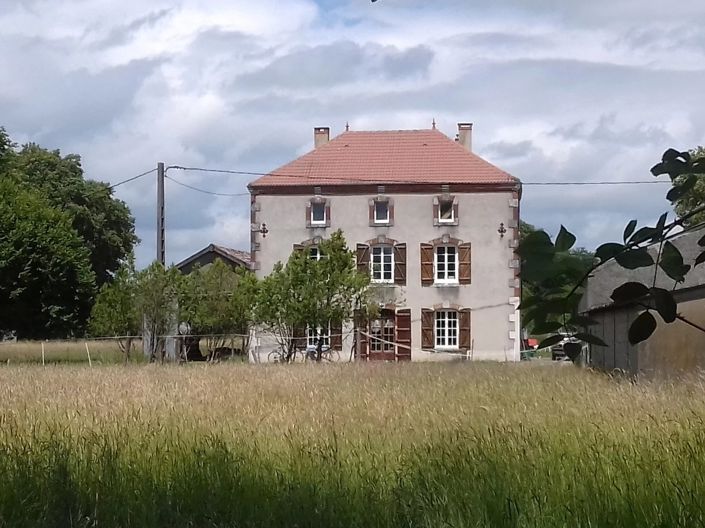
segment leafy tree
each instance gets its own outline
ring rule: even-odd
[[[682,184],[687,182],[691,177],[695,182],[690,191],[675,199],[675,209],[677,214],[681,217],[688,214],[692,210],[705,204],[705,178],[698,178],[696,174],[690,174],[678,176],[677,181]],[[705,211],[691,216],[683,224],[689,226],[703,223],[705,220]],[[690,151],[690,156],[695,160],[705,158],[705,147],[701,146]]]
[[[622,242],[609,242],[598,247],[595,253],[596,261],[567,292],[552,283],[552,275],[557,267],[558,257],[573,246],[576,238],[562,226],[554,241],[544,230],[533,233],[522,240],[518,249],[522,262],[522,279],[532,283],[535,289],[533,294],[521,302],[525,321],[532,322],[546,331],[558,331],[556,317],[562,322],[562,327],[571,329],[574,339],[604,347],[603,341],[583,329],[594,323],[579,314],[577,310],[581,288],[591,273],[604,264],[611,261],[628,270],[658,266],[674,281],[674,288],[685,279],[688,272],[705,261],[705,251],[701,251],[693,263],[686,263],[680,251],[668,238],[705,211],[705,204],[701,204],[686,212],[682,211],[678,219],[668,221],[669,212],[662,214],[656,224],[639,228],[637,220],[631,220],[624,229]],[[657,327],[655,311],[666,324],[679,320],[705,331],[679,314],[676,301],[671,290],[656,287],[656,272],[654,278],[650,285],[637,282],[626,282],[613,290],[611,297],[616,303],[633,303],[645,309],[631,324],[628,334],[629,343],[635,344],[648,339]],[[666,197],[675,203],[692,191],[705,171],[705,157],[693,157],[690,153],[669,149],[662,155],[662,160],[650,170],[654,176],[669,175],[672,185]],[[545,339],[539,346],[549,346],[560,341],[563,336],[556,334]],[[698,241],[699,246],[705,247],[705,236]]]
[[[119,347],[125,358],[125,363],[129,362],[133,344],[133,337],[142,334],[142,318],[137,309],[136,301],[139,288],[136,271],[134,265],[134,260],[131,256],[119,268],[112,282],[103,285],[97,297],[91,313],[89,328],[92,335],[104,337],[110,336],[115,337]]]
[[[150,361],[158,361],[163,362],[165,358],[165,336],[173,334],[180,319],[179,302],[183,295],[183,278],[179,271],[173,266],[166,268],[159,262],[154,262],[147,268],[137,273],[136,311],[140,314],[144,322],[144,337],[150,345]]]
[[[367,298],[369,277],[357,271],[352,251],[348,249],[343,233],[339,230],[318,246],[323,258],[319,260],[311,260],[306,252],[294,251],[285,266],[280,263],[276,264],[272,273],[262,281],[255,310],[255,319],[272,331],[280,345],[290,359],[295,349],[295,330],[307,328],[328,328],[331,324],[351,320],[357,311],[370,305]],[[317,343],[317,360],[321,360],[323,341],[322,336]]]
[[[134,231],[134,220],[126,204],[112,196],[112,192],[107,184],[84,179],[80,157],[73,154],[62,156],[58,150],[51,151],[34,144],[24,145],[19,152],[7,153],[9,170],[18,181],[33,188],[47,198],[48,202],[68,215],[75,230],[83,240],[90,253],[90,260],[98,288],[109,281],[121,262],[129,256],[138,240]],[[0,160],[3,154],[3,144],[7,144],[8,138],[0,136]]]
[[[0,180],[0,293],[0,330],[17,332],[17,337],[26,338],[64,337],[81,333],[90,310],[94,293],[94,275],[91,269],[89,252],[71,225],[70,216],[54,208],[38,193],[5,174]]]
[[[181,309],[182,319],[190,323],[193,334],[206,334],[206,348],[212,353],[218,348],[225,346],[227,340],[234,335],[247,336],[252,322],[252,312],[257,292],[257,280],[253,273],[240,268],[235,270],[217,258],[211,265],[196,269],[189,275],[184,278],[184,292],[181,297]],[[247,337],[243,337],[243,348],[247,347]]]

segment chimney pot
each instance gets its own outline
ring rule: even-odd
[[[458,123],[458,134],[457,141],[468,151],[472,152],[472,133],[473,123]]]
[[[318,148],[323,145],[329,142],[330,138],[330,127],[314,127],[314,148]]]

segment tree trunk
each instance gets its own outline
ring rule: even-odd
[[[323,337],[322,332],[321,332],[318,338],[317,344],[316,347],[316,361],[321,363],[322,357]]]

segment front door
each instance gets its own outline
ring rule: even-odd
[[[368,346],[369,353],[368,357],[370,360],[395,361],[396,357],[395,350],[395,342],[396,334],[395,315],[394,310],[383,309],[378,318],[371,321],[368,330],[369,337]]]

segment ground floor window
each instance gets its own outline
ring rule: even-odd
[[[318,345],[319,336],[323,338],[323,347],[330,347],[330,338],[331,336],[330,325],[327,327],[320,327],[313,328],[309,326],[307,329],[307,343],[306,343],[308,347],[314,347]]]
[[[389,319],[375,319],[370,324],[370,352],[393,352],[394,350],[395,326],[393,321]]]
[[[450,310],[435,311],[435,348],[458,348],[458,312]]]

